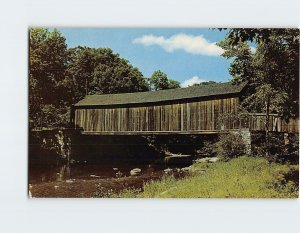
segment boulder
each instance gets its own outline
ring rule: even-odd
[[[171,173],[173,170],[170,168],[168,168],[163,170],[165,171],[163,172],[167,173]]]
[[[213,157],[209,159],[209,162],[213,163],[218,161],[220,159],[217,157]]]
[[[198,163],[208,163],[210,158],[206,157],[204,158],[202,158],[195,161]]]
[[[141,171],[141,169],[139,168],[135,168],[131,170],[130,173],[131,176],[135,176],[140,175]]]
[[[220,159],[217,157],[206,157],[204,158],[203,158],[196,160],[196,162],[201,163],[213,163],[218,161]]]
[[[180,171],[185,172],[190,172],[191,171],[191,167],[184,167],[180,169]]]

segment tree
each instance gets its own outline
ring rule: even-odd
[[[112,50],[108,48],[100,48],[78,47],[71,50],[70,51],[72,57],[68,67],[68,73],[73,81],[74,102],[75,102],[81,99],[87,94],[97,94],[120,93],[130,92],[147,91],[148,87],[142,74],[138,69],[134,67],[126,60],[119,57],[119,54],[114,54]]]
[[[168,78],[166,74],[159,70],[158,70],[154,72],[150,78],[149,83],[150,81],[150,89],[155,91],[160,90],[168,89]]]
[[[169,82],[168,87],[168,89],[173,89],[180,88],[180,82],[179,82],[175,80],[169,79],[168,82]]]
[[[68,79],[72,88],[72,98],[73,96],[72,102],[74,103],[82,99],[86,95],[87,95],[90,88],[90,84],[93,80],[94,71],[95,65],[95,57],[93,49],[79,46],[75,48],[71,48],[68,50],[69,54],[69,61],[68,65],[67,72]]]
[[[29,30],[29,119],[30,127],[42,126],[45,124],[51,125],[55,122],[63,122],[66,120],[64,104],[65,104],[64,94],[65,73],[67,65],[67,46],[65,42],[65,38],[56,30],[50,31],[43,28],[33,28]],[[45,114],[52,114],[47,110],[49,107],[59,109],[60,115],[50,117],[47,119],[56,119],[46,123]]]
[[[256,88],[265,84],[271,85],[271,87],[287,96],[286,101],[273,101],[273,107],[272,111],[279,114],[287,119],[291,117],[298,117],[299,113],[298,109],[299,101],[299,29],[230,29],[227,34],[224,40],[218,44],[224,49],[223,56],[229,59],[233,59],[229,71],[233,78],[233,82],[248,82],[248,91],[245,96],[256,94]],[[249,46],[249,42],[256,43],[256,52],[252,53]],[[262,109],[261,102],[258,106],[251,106],[250,111]]]
[[[98,48],[78,47],[68,49],[64,37],[56,30],[50,31],[44,28],[33,28],[29,30],[29,124],[30,128],[39,127],[66,126],[69,121],[70,109],[71,105],[82,99],[88,94],[95,94],[118,93],[145,91],[149,90],[146,81],[141,72],[127,61],[116,54],[110,48]]]
[[[163,72],[159,70],[156,70],[149,79],[149,82],[150,90],[154,91],[161,90],[169,89],[180,88],[180,84],[178,81],[170,79],[168,79],[167,75]]]
[[[299,30],[295,29],[230,29],[225,39],[218,44],[224,49],[223,57],[233,59],[229,71],[232,76],[235,83],[246,82],[248,87],[242,102],[242,104],[249,112],[265,112],[265,128],[267,149],[269,142],[269,119],[270,113],[276,113],[283,117],[287,120],[291,117],[298,117],[299,111],[299,55]],[[248,42],[255,42],[256,46],[256,53],[251,52]]]
[[[127,60],[120,58],[118,54],[113,54],[111,49],[106,49],[105,54],[108,53],[108,56],[112,58],[112,60],[109,64],[105,63],[97,63],[95,68],[94,77],[92,85],[92,91],[95,93],[101,93],[105,94],[110,93],[125,93],[134,92],[149,91],[148,87],[142,73],[136,68],[131,65]],[[98,54],[101,59],[108,60],[104,57],[101,57],[102,53],[99,49]]]

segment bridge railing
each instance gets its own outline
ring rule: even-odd
[[[254,130],[261,131],[265,130],[266,115],[263,113],[247,113],[243,114],[239,114],[238,116],[227,116],[220,120],[220,126],[221,130],[234,129],[240,129],[247,128],[251,130]],[[299,131],[299,119],[293,118],[291,118],[287,121],[285,120],[277,114],[270,114],[269,117],[269,125],[268,127],[269,131],[278,132],[283,132],[298,133]]]

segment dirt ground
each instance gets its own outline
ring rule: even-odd
[[[78,180],[57,181],[53,181],[49,182],[30,185],[29,190],[31,194],[32,198],[89,198],[94,196],[97,189],[97,187],[101,187],[101,192],[105,193],[112,190],[115,194],[126,188],[131,188],[142,189],[144,183],[147,181],[160,178],[158,174],[157,176],[142,175],[140,176],[132,177],[112,178],[100,179]]]

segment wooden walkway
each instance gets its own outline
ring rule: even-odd
[[[201,135],[218,134],[227,133],[230,131],[238,131],[236,130],[192,130],[190,131],[82,131],[81,134],[86,135],[133,135],[147,136],[148,135]]]

